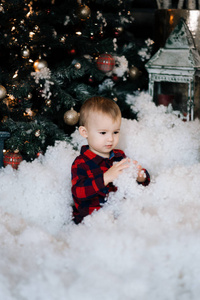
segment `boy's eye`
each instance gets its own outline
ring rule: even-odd
[[[114,134],[119,134],[119,131],[115,131]]]
[[[100,132],[101,135],[105,135],[107,133],[105,132]]]

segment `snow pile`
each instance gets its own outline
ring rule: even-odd
[[[155,107],[147,93],[141,93],[136,96],[129,95],[127,100],[138,114],[139,121],[123,119],[119,147],[131,158],[137,161],[151,173],[152,182],[147,188],[136,183],[134,165],[126,170],[115,182],[119,191],[110,194],[109,200],[102,209],[85,218],[84,223],[75,226],[71,220],[71,206],[70,175],[71,163],[79,152],[64,142],[57,143],[54,147],[49,147],[47,153],[31,163],[22,162],[17,172],[9,167],[0,169],[0,237],[1,241],[0,254],[0,298],[7,300],[63,300],[67,299],[104,300],[160,299],[177,300],[199,299],[200,289],[199,281],[200,263],[199,247],[200,243],[200,203],[199,199],[200,191],[199,179],[200,169],[200,121],[184,122],[164,107]],[[73,136],[73,143],[79,148],[85,143],[76,130]]]

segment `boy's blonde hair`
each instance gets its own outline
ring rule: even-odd
[[[108,98],[98,96],[94,96],[86,100],[83,104],[80,110],[80,114],[79,123],[80,126],[85,126],[87,122],[90,112],[97,112],[109,115],[114,121],[118,118],[120,117],[121,119],[121,112],[119,106],[112,100]]]

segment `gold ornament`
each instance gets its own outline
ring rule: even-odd
[[[137,67],[133,66],[131,67],[130,67],[129,71],[129,75],[130,79],[135,80],[140,76],[142,72],[140,71],[139,70]]]
[[[80,5],[77,10],[77,15],[80,20],[81,18],[81,21],[85,21],[85,20],[90,18],[91,14],[91,12],[90,8],[86,5]]]
[[[42,59],[38,59],[34,62],[33,66],[36,72],[38,72],[42,70],[43,68],[48,67],[48,65],[46,61]]]
[[[74,63],[76,64],[74,65],[77,70],[81,69],[81,64],[77,62],[78,63]]]
[[[67,125],[71,125],[71,126],[75,125],[78,121],[79,120],[79,116],[80,114],[76,112],[72,107],[71,110],[65,112],[64,117],[64,121]]]
[[[0,100],[2,100],[6,97],[7,93],[7,92],[4,86],[0,85]]]
[[[21,50],[21,52],[22,58],[26,59],[30,57],[30,50],[26,47],[28,46],[24,46]]]

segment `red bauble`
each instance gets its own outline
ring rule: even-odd
[[[113,55],[107,54],[100,54],[98,58],[96,64],[97,62],[97,68],[101,71],[105,73],[112,71],[115,65],[115,61],[113,57],[111,56]]]
[[[19,165],[23,159],[21,154],[18,152],[19,153],[10,152],[6,152],[4,155],[3,161],[4,165],[4,166],[11,165],[13,169],[17,169]]]

